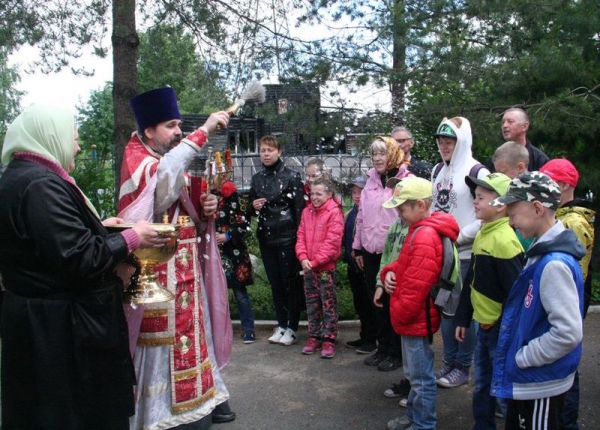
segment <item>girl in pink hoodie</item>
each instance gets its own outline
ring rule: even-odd
[[[306,298],[309,339],[301,353],[308,355],[322,349],[321,358],[333,358],[336,352],[335,345],[338,318],[335,288],[335,271],[336,263],[341,254],[341,245],[344,227],[343,213],[340,206],[334,198],[332,182],[326,178],[317,178],[311,185],[310,194],[311,204],[306,207],[302,213],[300,225],[297,235],[296,254],[301,263],[304,274],[304,286]]]

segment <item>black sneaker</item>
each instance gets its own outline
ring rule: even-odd
[[[251,344],[255,342],[256,341],[255,334],[256,333],[249,332],[248,333],[244,333],[242,337],[244,345],[245,344]]]
[[[392,371],[397,369],[402,366],[402,360],[398,357],[392,356],[388,356],[385,360],[381,361],[378,365],[378,370],[383,372]]]
[[[393,384],[390,388],[386,389],[383,393],[385,397],[390,398],[407,397],[409,394],[411,389],[410,382],[406,379],[402,379],[399,384]]]
[[[375,343],[367,341],[363,343],[355,350],[359,354],[370,354],[376,351],[377,347]]]
[[[364,360],[364,364],[370,366],[377,366],[383,361],[387,358],[387,354],[379,352],[375,352],[375,353],[369,356]]]
[[[355,348],[359,347],[363,345],[364,341],[363,339],[356,339],[358,340],[348,341],[345,344],[346,346],[351,348]]]

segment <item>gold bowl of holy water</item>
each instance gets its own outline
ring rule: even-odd
[[[179,225],[158,223],[150,224],[156,229],[160,236],[168,237],[169,241],[159,248],[139,248],[133,252],[134,259],[137,266],[136,275],[133,276],[131,282],[124,293],[123,301],[127,303],[144,304],[164,302],[169,301],[174,299],[174,295],[160,284],[154,269],[157,265],[167,262],[175,254],[178,244],[178,237]],[[108,232],[120,232],[127,229],[132,228],[134,224],[129,223],[107,226]]]

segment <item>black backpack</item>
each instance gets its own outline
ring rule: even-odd
[[[473,177],[477,177],[478,174],[481,169],[486,167],[485,165],[478,163],[473,166],[472,167],[469,172],[469,176]],[[436,179],[444,165],[444,162],[440,162],[435,165],[432,178],[432,183]]]

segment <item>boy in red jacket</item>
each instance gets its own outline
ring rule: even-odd
[[[400,181],[396,186],[392,197],[382,205],[387,208],[396,208],[399,215],[410,228],[398,259],[384,268],[381,273],[381,278],[384,283],[396,287],[390,300],[390,310],[392,326],[396,332],[401,335],[404,373],[411,384],[411,391],[408,398],[406,415],[388,422],[388,430],[418,429],[436,429],[436,383],[434,371],[434,354],[428,335],[437,331],[440,325],[440,316],[430,295],[431,288],[438,282],[442,267],[442,236],[446,236],[455,242],[459,233],[459,227],[453,216],[440,212],[431,213],[432,195],[432,183],[419,177],[409,177]]]

